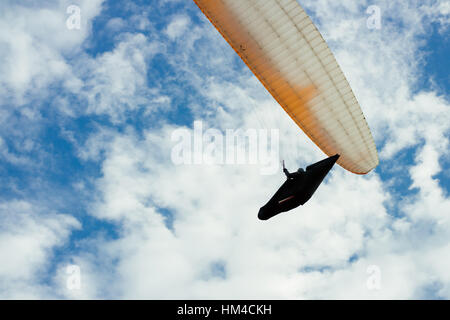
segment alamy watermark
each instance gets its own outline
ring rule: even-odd
[[[369,16],[366,22],[367,28],[371,30],[375,30],[373,29],[380,30],[381,28],[381,23],[382,17],[381,10],[380,6],[372,5],[367,8],[366,12]]]
[[[375,265],[371,265],[367,267],[366,271],[369,276],[366,282],[367,289],[371,291],[376,290],[381,290],[381,269],[379,266]]]
[[[73,29],[80,30],[81,28],[81,9],[79,6],[75,5],[70,5],[69,7],[68,5],[66,12],[69,16],[66,21],[66,25],[69,30],[75,30]]]
[[[67,279],[66,280],[66,288],[71,291],[76,290],[80,290],[81,288],[81,268],[77,265],[68,265],[66,268]]]
[[[177,165],[259,165],[261,175],[271,175],[276,173],[279,169],[279,129],[273,129],[269,130],[265,129],[228,129],[224,132],[217,129],[211,128],[204,130],[202,121],[194,121],[193,130],[182,128],[174,130],[171,137],[172,141],[176,143],[172,149],[171,156],[172,162]]]

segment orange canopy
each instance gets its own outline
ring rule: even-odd
[[[287,113],[306,134],[329,156],[340,154],[337,164],[354,173],[366,174],[379,164],[376,147],[369,128],[359,105],[346,79],[328,46],[311,20],[296,0],[194,0],[197,5]]]

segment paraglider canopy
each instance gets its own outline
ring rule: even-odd
[[[340,155],[337,163],[347,170],[359,174],[366,174],[376,167],[379,161],[374,141],[360,106],[351,89],[334,56],[314,24],[296,0],[193,0],[266,88],[301,129],[329,156]]]

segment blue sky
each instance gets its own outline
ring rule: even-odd
[[[398,5],[385,1],[366,2],[300,1],[328,42],[360,102],[377,143],[381,165],[366,177],[354,176],[337,167],[309,205],[266,225],[256,220],[256,212],[283,179],[282,175],[262,176],[251,166],[174,166],[170,161],[171,133],[178,128],[192,128],[194,119],[219,130],[258,127],[280,128],[282,157],[293,166],[305,166],[324,155],[300,132],[191,1],[48,1],[32,6],[25,1],[4,1],[0,6],[0,144],[0,255],[4,266],[0,268],[0,297],[5,298],[443,298],[450,298],[449,255],[450,198],[449,145],[450,132],[448,2],[436,1],[425,4],[412,0]],[[373,4],[380,6],[383,18],[381,30],[367,30],[365,8]],[[67,290],[65,267],[70,264],[81,266],[82,289]],[[66,9],[71,3],[81,7],[81,30],[66,29]],[[379,290],[367,290],[367,266],[380,265],[383,287]],[[265,235],[270,235],[274,243],[268,243]]]

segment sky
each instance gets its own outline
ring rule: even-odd
[[[88,0],[2,1],[0,8],[0,299],[450,299],[450,116],[449,41],[450,1],[306,0],[300,1],[330,46],[361,105],[376,142],[381,164],[367,176],[354,175],[336,166],[307,205],[263,223],[256,218],[258,211],[285,179],[281,171],[268,175],[261,174],[260,166],[251,164],[175,164],[172,160],[174,131],[194,134],[194,121],[201,121],[203,127],[225,132],[229,129],[279,129],[279,155],[292,171],[326,157],[294,124],[194,4],[191,0],[127,1]],[[369,6],[380,8],[380,28],[368,28]]]

